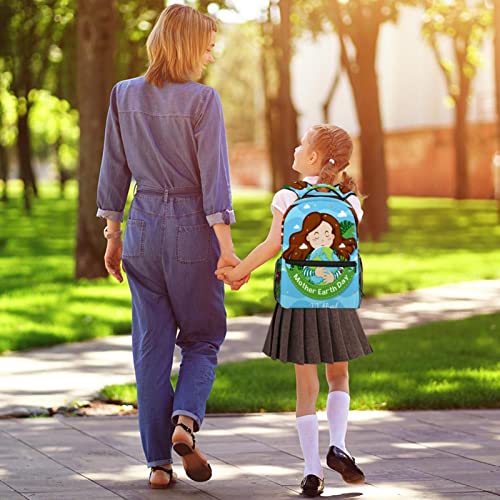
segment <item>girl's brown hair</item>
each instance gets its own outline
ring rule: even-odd
[[[322,168],[319,176],[318,183],[324,183],[333,185],[340,184],[340,187],[343,192],[354,191],[359,194],[357,185],[353,178],[346,173],[345,170],[349,164],[353,149],[353,143],[351,138],[347,132],[338,126],[326,124],[321,124],[312,127],[309,136],[309,141],[312,149],[318,153],[320,157]]]
[[[176,82],[185,82],[194,78],[201,68],[202,58],[209,45],[212,31],[217,31],[216,21],[211,17],[201,13],[191,7],[178,4],[173,4],[162,11],[146,42],[149,61],[149,66],[145,75],[146,81],[160,87],[167,81]]]
[[[295,233],[290,236],[289,243],[289,247],[283,254],[284,259],[299,260],[304,260],[308,254],[312,252],[313,248],[307,240],[306,236],[319,226],[322,222],[326,222],[332,226],[334,238],[331,248],[336,252],[339,257],[344,260],[349,260],[349,256],[353,252],[357,245],[354,238],[343,239],[339,222],[332,216],[328,214],[316,212],[312,212],[304,218],[301,231]]]

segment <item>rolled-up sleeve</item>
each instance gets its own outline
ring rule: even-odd
[[[104,145],[97,192],[97,217],[105,218],[116,221],[122,221],[129,188],[131,180],[131,173],[128,167],[121,134],[118,114],[117,97],[117,84],[112,89],[106,123]]]
[[[214,89],[210,89],[205,99],[202,103],[194,128],[203,199],[203,204],[206,217],[210,227],[217,223],[230,224],[236,222],[232,204],[229,170],[229,166],[225,128],[221,103],[218,94]]]

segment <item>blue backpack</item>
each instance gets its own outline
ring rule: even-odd
[[[284,215],[282,230],[282,254],[276,263],[274,292],[276,300],[285,308],[360,308],[362,293],[362,265],[358,250],[358,222],[354,209],[346,200],[353,192],[342,193],[339,186],[323,184],[312,186],[306,183],[299,183],[306,186],[298,189],[289,185],[284,187],[297,194],[298,198],[288,209]],[[329,191],[317,191],[324,187]]]

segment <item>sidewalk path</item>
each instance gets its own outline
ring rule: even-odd
[[[208,456],[213,468],[213,479],[206,483],[195,483],[187,479],[176,456],[173,465],[179,476],[178,484],[166,491],[150,490],[147,485],[147,470],[144,465],[135,417],[118,417],[23,419],[0,420],[0,496],[2,500],[28,499],[45,500],[164,499],[236,500],[298,499],[303,466],[295,428],[295,416],[289,413],[207,417],[198,439],[199,446]],[[359,486],[346,486],[335,472],[325,469],[326,488],[321,498],[377,500],[400,498],[407,500],[446,499],[461,500],[498,499],[500,492],[500,410],[471,410],[463,411],[391,412],[351,411],[348,438],[349,449],[366,474],[367,483]],[[328,442],[326,415],[319,413],[321,453],[326,453]]]
[[[119,384],[133,381],[133,369],[130,348],[130,335],[109,337],[98,340],[69,344],[0,356],[0,415],[7,413],[16,407],[33,408],[63,405],[76,399],[89,399],[106,384]],[[417,324],[445,319],[456,319],[478,314],[500,311],[500,280],[483,280],[448,285],[406,293],[387,295],[380,298],[365,300],[359,312],[363,325],[369,334],[395,329],[403,329]],[[220,352],[220,362],[235,361],[263,356],[261,350],[269,322],[269,315],[233,318],[229,320],[228,337]],[[179,356],[176,352],[175,368],[179,367]]]

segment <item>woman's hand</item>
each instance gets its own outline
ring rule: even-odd
[[[107,240],[107,245],[105,254],[104,258],[105,264],[106,269],[110,275],[114,277],[119,283],[123,282],[123,277],[121,272],[122,250],[122,242],[120,238],[116,239],[111,239]]]
[[[217,263],[217,269],[216,273],[218,278],[222,280],[227,284],[231,286],[231,290],[235,291],[240,289],[244,284],[248,282],[250,278],[250,273],[246,276],[239,280],[232,281],[229,279],[225,278],[224,273],[217,272],[223,268],[233,268],[241,262],[239,258],[232,252],[230,253],[222,253]]]

